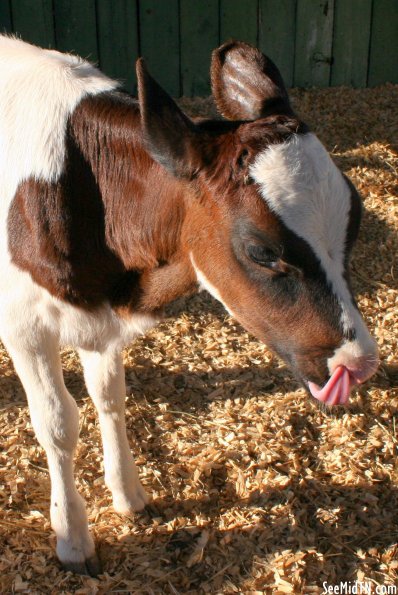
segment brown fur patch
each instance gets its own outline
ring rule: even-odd
[[[44,287],[53,295],[81,307],[93,308],[108,300],[117,309],[130,308],[148,311],[160,308],[171,300],[195,288],[194,279],[187,255],[182,254],[179,246],[182,222],[184,217],[183,187],[148,156],[141,143],[139,113],[135,102],[120,95],[105,95],[84,99],[72,115],[68,131],[65,170],[58,184],[30,179],[20,185],[10,209],[8,225],[10,249],[14,263],[31,274],[35,282]],[[173,287],[173,272],[178,271]]]

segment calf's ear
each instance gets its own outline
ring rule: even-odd
[[[255,120],[269,115],[284,114],[292,115],[292,111],[286,89],[280,73],[274,63],[257,49],[243,42],[231,41],[224,44],[214,51],[212,55],[211,72],[212,91],[219,111],[224,117],[233,120]]]
[[[142,58],[137,61],[136,67],[142,131],[146,148],[153,158],[175,176],[181,178],[192,178],[200,167],[199,134],[194,124],[179,108],[173,100],[150,75]]]

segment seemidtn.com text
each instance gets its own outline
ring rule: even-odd
[[[374,594],[379,595],[398,595],[398,587],[394,585],[378,585],[371,582],[365,582],[357,581],[353,582],[343,581],[337,584],[332,585],[324,581],[322,584],[323,590],[322,595],[370,595]]]

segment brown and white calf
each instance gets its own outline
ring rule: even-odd
[[[245,43],[231,42],[214,51],[212,63],[212,86],[218,109],[228,120],[191,122],[148,74],[142,61],[138,61],[139,101],[117,90],[117,84],[80,58],[40,49],[3,35],[0,42],[0,334],[26,390],[35,432],[47,455],[52,484],[51,521],[57,536],[57,555],[68,569],[95,574],[99,568],[82,498],[76,490],[73,475],[73,456],[78,437],[78,410],[63,381],[59,352],[60,343],[74,346],[80,353],[87,387],[98,411],[103,439],[105,475],[117,511],[128,513],[143,508],[149,500],[139,481],[126,436],[124,417],[125,385],[120,349],[159,319],[163,306],[177,297],[205,287],[238,321],[281,355],[316,398],[330,404],[347,402],[351,386],[364,381],[376,371],[378,354],[356,306],[349,285],[348,260],[360,223],[360,200],[351,183],[341,174],[318,139],[294,114],[277,67],[259,52]]]

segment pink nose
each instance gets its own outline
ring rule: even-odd
[[[360,384],[364,382],[374,375],[377,370],[379,363],[377,358],[373,357],[370,359],[365,356],[360,358],[359,358],[352,364],[347,364],[347,368],[354,384]]]

